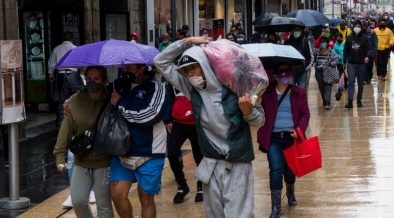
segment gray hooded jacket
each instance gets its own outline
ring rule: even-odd
[[[174,64],[174,60],[180,55],[187,55],[198,61],[203,71],[206,78],[206,86],[204,89],[194,88],[201,97],[202,102],[201,107],[201,111],[199,111],[199,125],[206,136],[210,143],[219,154],[224,157],[228,157],[230,150],[230,148],[228,140],[229,132],[231,132],[231,123],[224,111],[222,103],[223,91],[224,87],[217,79],[210,66],[209,61],[201,46],[193,46],[189,44],[184,40],[180,40],[171,44],[160,54],[155,59],[155,64],[166,80],[179,90],[193,102],[197,99],[191,99],[191,95],[192,87],[186,78],[175,69],[178,67]],[[259,103],[253,108],[253,112],[248,116],[243,117],[250,125],[260,127],[264,121],[264,112]],[[202,151],[205,157],[206,151],[202,148]],[[240,136],[238,137],[251,137],[249,136]]]

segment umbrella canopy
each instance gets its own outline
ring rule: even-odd
[[[110,40],[101,41],[84,45],[71,50],[65,54],[61,60],[57,63],[56,67],[61,68],[80,67],[97,65],[102,66],[120,66],[124,64],[137,64],[139,63],[144,64],[153,65],[153,59],[159,52],[155,47],[127,41],[110,39]]]
[[[329,25],[332,26],[336,26],[342,23],[344,20],[343,20],[339,18],[332,18],[334,19],[329,19]]]
[[[265,13],[264,13],[257,17],[255,19],[252,23],[252,25],[257,25],[259,23],[264,22],[264,20],[269,19],[271,18],[280,16],[279,14],[271,12],[267,12]]]
[[[324,25],[328,23],[329,23],[329,19],[326,16],[319,12],[315,10],[304,9],[300,9],[302,10],[293,11],[287,14],[286,17],[294,17],[298,19],[303,22],[306,26],[313,26]]]
[[[278,63],[283,62],[287,63],[294,69],[301,67],[303,67],[305,58],[293,47],[288,45],[281,45],[269,43],[254,43],[250,44],[244,44],[242,45],[247,52],[252,55],[259,57],[262,62],[265,69],[272,70]]]
[[[254,30],[257,31],[261,31],[280,32],[285,32],[292,31],[292,29],[296,26],[303,27],[301,28],[305,27],[304,23],[303,23],[299,20],[297,18],[287,17],[274,17],[270,19],[267,19],[263,22],[256,24]]]

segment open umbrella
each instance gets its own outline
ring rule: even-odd
[[[305,58],[293,47],[288,45],[281,45],[269,43],[254,43],[250,44],[244,44],[242,45],[247,52],[252,55],[259,57],[262,62],[265,69],[269,70],[273,70],[275,66],[279,63],[283,62],[287,63],[291,66],[293,70],[303,67]]]
[[[303,23],[299,20],[297,18],[285,17],[272,17],[274,18],[267,19],[263,22],[256,24],[254,30],[264,32],[262,31],[279,32],[285,32],[292,31],[292,30],[295,26],[304,27],[305,27],[304,23]]]
[[[334,19],[329,19],[329,25],[332,26],[336,26],[342,23],[343,21],[343,19],[337,18],[332,18]]]
[[[139,63],[144,64],[153,65],[153,59],[159,52],[155,47],[127,41],[110,39],[110,40],[101,41],[84,45],[71,50],[65,54],[61,60],[57,63],[56,67],[59,68],[80,67],[97,65],[102,66],[120,66],[124,64]]]
[[[303,22],[306,26],[314,26],[323,25],[327,23],[329,23],[329,19],[324,15],[318,11],[314,10],[304,9],[299,10],[293,11],[287,14],[286,17],[294,17],[298,19]]]
[[[280,16],[279,14],[271,12],[267,12],[265,13],[264,13],[255,18],[255,19],[252,23],[252,25],[256,25],[262,22],[263,22],[268,19],[272,19],[271,18]]]

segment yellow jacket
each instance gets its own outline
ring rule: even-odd
[[[393,32],[388,28],[383,29],[385,30],[380,30],[379,28],[375,28],[374,31],[376,33],[378,40],[377,50],[384,50],[390,48],[393,44],[394,46],[394,37]]]
[[[342,35],[343,40],[346,40],[347,37],[352,34],[352,32],[350,28],[348,27],[345,28],[345,30],[341,30],[340,26],[338,25],[337,29],[338,33]]]

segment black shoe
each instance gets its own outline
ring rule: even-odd
[[[174,204],[178,204],[183,202],[184,198],[190,191],[189,187],[186,185],[180,185],[179,184],[177,193],[174,197],[173,202]]]
[[[358,99],[357,103],[357,107],[363,107],[363,105],[360,99],[359,101]]]
[[[339,101],[340,101],[342,94],[341,92],[337,92],[335,95],[336,100]]]
[[[195,202],[202,202],[203,200],[203,191],[199,190],[198,190],[195,197]]]
[[[352,101],[349,101],[345,106],[345,108],[353,108],[353,104]]]
[[[325,108],[325,110],[330,110],[330,105],[327,105],[323,108]]]

